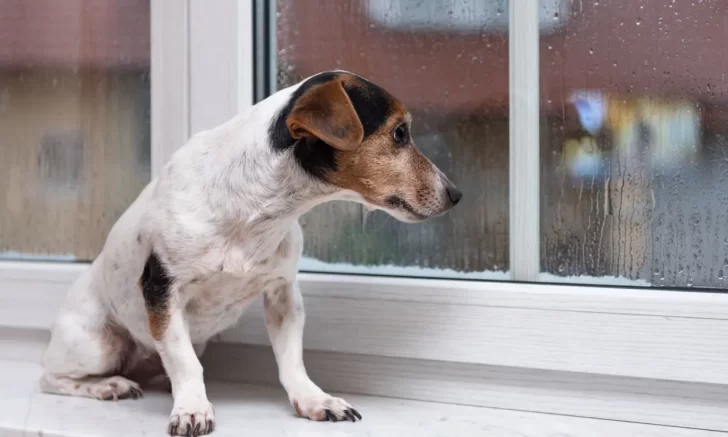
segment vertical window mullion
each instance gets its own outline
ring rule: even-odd
[[[512,279],[518,281],[536,281],[540,271],[540,212],[539,89],[539,0],[509,0],[509,72],[510,106],[509,129],[509,215],[510,267]]]
[[[158,176],[165,164],[176,150],[184,144],[190,134],[189,87],[189,4],[187,0],[169,2],[165,0],[151,0],[151,6],[151,167],[152,177]]]

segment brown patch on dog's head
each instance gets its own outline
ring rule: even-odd
[[[299,85],[272,125],[270,131],[271,142],[278,151],[293,148],[296,161],[312,176],[342,189],[343,198],[358,201],[373,208],[385,210],[399,220],[412,222],[443,214],[460,201],[462,194],[437,167],[417,149],[410,134],[411,116],[404,105],[382,88],[362,78],[348,72],[328,72],[311,77]]]
[[[355,111],[351,101],[345,91],[341,82],[337,80],[334,80],[315,85],[298,99],[286,121],[289,131],[294,139],[300,139],[304,138],[313,139],[318,138],[333,147],[342,150],[354,150],[361,144],[364,134],[363,127]]]

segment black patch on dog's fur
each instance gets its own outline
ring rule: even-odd
[[[392,97],[382,88],[361,78],[362,86],[345,86],[345,91],[349,97],[364,129],[364,139],[370,136],[386,123],[392,112]]]
[[[291,135],[287,126],[286,121],[297,101],[300,97],[314,86],[334,80],[343,73],[337,72],[326,72],[315,76],[301,84],[292,95],[287,103],[274,118],[269,128],[269,139],[275,151],[284,151],[294,147],[294,157],[304,170],[314,177],[324,180],[328,172],[336,170],[336,149],[319,139],[305,139],[297,141]],[[359,77],[360,86],[344,86],[345,91],[351,100],[355,110],[363,125],[365,138],[377,130],[387,119],[391,113],[391,96],[383,89]]]
[[[336,162],[336,150],[323,141],[315,138],[307,138],[297,141],[294,147],[294,155],[298,163],[311,175],[321,180],[325,180],[326,174],[331,171],[335,171],[337,167]]]
[[[293,94],[288,102],[273,119],[269,129],[269,137],[272,147],[277,151],[284,151],[294,147],[294,155],[296,160],[306,172],[319,179],[324,179],[326,172],[336,170],[335,149],[321,140],[310,139],[298,141],[292,137],[286,123],[287,118],[293,109],[296,102],[304,93],[314,86],[334,80],[339,74],[332,72],[326,72],[318,75],[301,84]]]
[[[144,298],[147,311],[160,314],[166,312],[168,303],[170,296],[170,286],[172,281],[166,268],[155,253],[152,253],[147,260],[140,281],[142,292]]]

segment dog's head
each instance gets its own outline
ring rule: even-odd
[[[401,103],[382,88],[362,78],[347,72],[336,71],[318,74],[307,79],[297,86],[287,102],[274,119],[269,130],[271,144],[278,150],[292,149],[297,162],[308,174],[328,184],[357,194],[357,200],[373,208],[382,209],[401,221],[414,222],[443,214],[459,202],[462,194],[437,167],[418,150],[411,137],[411,115]]]

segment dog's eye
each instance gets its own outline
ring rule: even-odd
[[[408,142],[409,138],[408,128],[407,128],[406,124],[402,124],[393,130],[392,135],[394,141],[398,144],[405,144]]]

